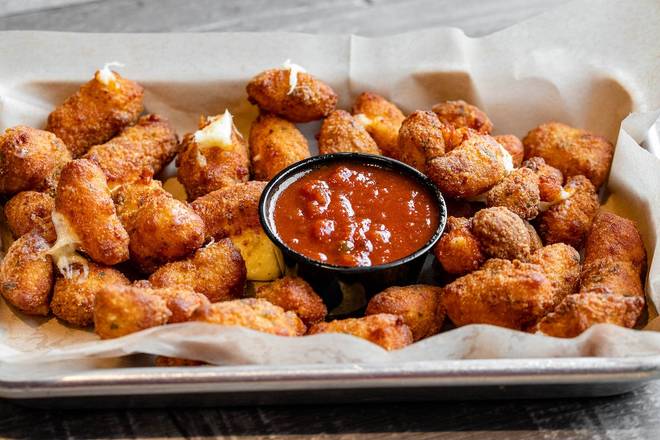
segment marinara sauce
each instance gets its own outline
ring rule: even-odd
[[[439,211],[435,197],[424,185],[413,178],[395,171],[375,166],[347,161],[332,164],[314,169],[293,182],[281,192],[276,200],[273,214],[274,226],[278,235],[291,249],[320,262],[341,266],[371,266],[391,262],[412,254],[426,244],[433,236],[439,226]]]

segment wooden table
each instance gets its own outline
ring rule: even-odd
[[[0,400],[0,436],[8,438],[205,438],[214,437],[262,439],[355,438],[427,439],[442,437],[457,439],[549,439],[564,438],[643,439],[660,438],[660,382],[654,382],[632,393],[618,397],[590,399],[428,403],[321,406],[109,411],[41,411],[22,408]],[[403,0],[350,0],[324,1],[284,0],[280,1],[252,0],[215,1],[139,0],[94,1],[86,0],[2,0],[0,4],[0,30],[23,29],[99,32],[232,31],[262,31],[275,30],[323,33],[355,33],[365,35],[381,35],[435,26],[457,26],[474,36],[490,33],[560,4],[558,0]]]

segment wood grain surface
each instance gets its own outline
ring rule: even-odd
[[[28,409],[0,399],[0,438],[58,439],[63,438],[146,438],[335,439],[430,439],[437,438],[460,439],[660,439],[660,382],[656,381],[624,396],[591,399],[377,404],[359,405],[258,407],[209,409],[50,411]],[[21,29],[97,32],[239,31],[275,30],[321,33],[355,33],[363,35],[381,35],[436,26],[455,26],[474,36],[488,34],[554,7],[564,1],[534,0],[325,0],[319,1],[285,0],[180,1],[174,0],[0,0],[0,30]]]

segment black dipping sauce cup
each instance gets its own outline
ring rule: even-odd
[[[386,288],[392,286],[406,285],[416,282],[429,251],[439,239],[445,227],[447,214],[445,201],[442,195],[429,178],[417,170],[399,161],[382,156],[354,153],[336,153],[311,157],[287,167],[275,176],[267,185],[262,193],[259,205],[259,214],[261,223],[267,235],[282,251],[287,266],[297,266],[297,274],[306,280],[324,300],[330,309],[337,306],[342,300],[340,283],[347,285],[352,289],[363,289],[367,299]],[[394,171],[412,178],[428,190],[437,204],[438,212],[438,227],[430,240],[415,252],[403,258],[385,264],[353,267],[332,265],[315,260],[288,247],[277,234],[273,216],[274,208],[280,193],[292,183],[305,175],[310,171],[337,162],[367,164]]]

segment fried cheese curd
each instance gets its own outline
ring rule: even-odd
[[[94,78],[81,86],[75,94],[69,97],[49,115],[46,130],[55,134],[65,143],[74,158],[78,158],[87,152],[90,147],[105,143],[126,127],[135,123],[143,110],[143,101],[144,89],[138,84],[104,68],[96,72]]]
[[[405,324],[410,328],[414,342],[439,333],[445,318],[445,312],[440,299],[443,290],[439,287],[421,284],[402,287],[395,286],[386,289],[371,298],[366,309],[365,315],[389,314],[401,316]]]
[[[258,288],[256,292],[256,298],[264,299],[275,305],[282,307],[286,311],[293,311],[303,322],[308,327],[324,320],[327,314],[327,309],[322,299],[304,279],[298,277],[286,276]]]
[[[239,326],[261,332],[282,336],[301,336],[305,334],[306,327],[302,320],[292,311],[286,311],[281,307],[275,305],[264,299],[251,298],[219,302],[201,307],[193,315],[192,320],[214,324],[229,326]]]
[[[0,278],[3,298],[25,314],[46,316],[49,312],[49,305],[54,278],[52,260],[48,252],[50,245],[46,240],[35,232],[31,232],[22,236],[11,244],[4,258],[0,263]]]
[[[426,172],[426,166],[427,160],[445,155],[445,142],[442,131],[444,127],[434,112],[420,110],[412,113],[402,122],[398,135],[398,149],[388,154],[388,155],[405,163],[417,169],[422,172]]]
[[[318,323],[312,326],[306,334],[310,335],[322,333],[340,333],[347,334],[364,339],[378,345],[387,350],[396,350],[412,344],[413,340],[413,335],[409,327],[405,324],[404,320],[401,316],[383,313],[357,318],[351,318]]]
[[[578,293],[567,296],[562,303],[533,329],[550,336],[571,338],[578,335],[593,325],[601,323],[608,323],[630,328],[634,327],[644,309],[645,301],[642,280],[646,265],[646,252],[640,235],[634,222],[611,213],[600,211],[596,216],[585,247],[585,257],[580,279],[580,289]]]
[[[514,135],[497,135],[493,136],[496,141],[501,145],[508,151],[512,158],[513,164],[515,167],[519,167],[522,163],[524,158],[524,146],[520,138]]]
[[[212,192],[195,200],[191,205],[192,209],[201,217],[205,225],[207,236],[219,239],[231,236],[236,236],[249,229],[261,228],[258,211],[259,200],[267,182],[251,181],[245,183],[239,184]]]
[[[541,157],[550,165],[558,169],[567,177],[582,175],[588,178],[597,190],[605,182],[612,162],[614,150],[614,145],[601,136],[596,135],[587,131],[556,122],[550,122],[541,125],[529,132],[523,140],[526,158],[537,156]]]
[[[172,315],[167,306],[167,301],[163,298],[154,294],[148,289],[143,289],[130,286],[114,285],[106,285],[98,291],[95,297],[93,310],[94,326],[95,332],[103,339],[117,338],[149,328],[166,324]]]
[[[298,68],[279,68],[267,70],[257,75],[248,83],[246,88],[248,99],[252,104],[256,104],[261,109],[275,114],[293,122],[309,122],[326,117],[335,109],[338,98],[332,88],[320,80]]]
[[[566,199],[554,204],[539,216],[538,230],[545,244],[550,244],[562,242],[580,249],[592,225],[592,221],[600,206],[596,190],[590,181],[585,176],[577,175],[568,178],[563,190],[572,195]]]
[[[500,181],[507,173],[506,151],[493,138],[487,135],[474,134],[470,136],[458,147],[443,156],[434,158],[427,162],[427,174],[445,196],[455,198],[467,198],[479,195],[488,190]]]
[[[243,296],[247,273],[245,263],[240,253],[230,239],[222,239],[197,250],[192,256],[186,259],[169,263],[162,266],[149,277],[149,281],[155,288],[172,287],[182,287],[191,289],[206,296],[211,302],[224,301],[239,298]]]
[[[524,262],[517,260],[490,259],[480,269],[464,276],[445,286],[442,301],[452,322],[458,326],[478,323],[495,325],[515,329],[525,329],[533,325],[561,302],[577,281],[579,269],[578,252],[566,245],[561,244],[555,246],[566,246],[566,249],[541,250],[531,257],[533,262]]]
[[[318,146],[320,155],[341,152],[350,152],[372,154],[380,155],[381,151],[374,140],[361,123],[356,120],[351,114],[343,110],[334,110],[323,122],[318,137]]]
[[[249,139],[249,145],[253,179],[267,181],[271,179],[282,170],[292,164],[311,156],[307,140],[294,124],[280,117],[270,114],[260,114],[251,127]]]
[[[539,157],[532,157],[524,162],[521,166],[532,170],[538,177],[538,183],[540,200],[543,202],[554,202],[560,200],[562,196],[563,184],[564,179],[561,171],[547,164],[543,158]]]
[[[131,286],[116,283],[107,285],[101,289],[97,295],[94,307],[94,317],[95,331],[104,339],[118,337],[148,328],[166,324],[180,323],[190,321],[197,310],[210,304],[208,300],[204,295],[183,287],[165,288],[153,288],[135,283]]]
[[[521,167],[514,170],[506,176],[486,193],[486,205],[490,207],[505,207],[519,216],[523,219],[530,220],[538,216],[541,199],[539,185],[539,177],[534,171],[525,167]]]
[[[173,160],[178,150],[178,139],[167,119],[158,115],[150,114],[140,118],[136,125],[124,128],[117,136],[103,144],[92,146],[83,157],[98,165],[105,173],[110,189],[125,183],[130,183],[146,176],[153,176],[161,171],[167,164]]]
[[[440,121],[446,124],[450,124],[456,127],[466,127],[477,131],[482,134],[489,134],[493,128],[493,124],[485,113],[477,107],[462,100],[448,101],[436,104],[432,107],[432,111],[437,115]]]
[[[5,204],[4,209],[7,225],[12,233],[13,237],[17,238],[32,231],[36,232],[49,242],[55,241],[56,235],[51,216],[55,206],[53,197],[45,193],[30,191],[24,191],[17,194],[13,197]]]
[[[118,215],[130,238],[129,249],[131,258],[142,272],[151,273],[161,265],[187,256],[203,245],[205,237],[204,222],[187,203],[177,200],[169,193],[163,189],[159,181],[147,179],[141,182],[123,185],[116,190],[113,196]]]
[[[473,271],[479,268],[486,260],[486,255],[482,252],[479,239],[472,232],[471,219],[467,219],[462,217],[448,217],[445,230],[438,243],[434,248],[433,252],[444,270],[448,273],[456,275],[462,275]]]
[[[56,186],[62,167],[71,160],[71,156],[65,144],[56,136],[52,133],[22,125],[6,129],[0,136],[0,194],[14,194],[21,191],[31,190],[52,192]]]
[[[177,178],[185,188],[189,199],[193,200],[212,191],[239,183],[248,181],[250,172],[250,162],[247,143],[234,125],[232,116],[227,110],[224,114],[200,119],[199,130],[185,135],[182,141],[181,150],[176,159],[177,171]]]
[[[99,167],[86,159],[78,159],[70,162],[63,168],[57,190],[53,220],[59,219],[55,224],[59,240],[65,234],[73,237],[68,238],[76,243],[76,247],[83,251],[93,260],[98,263],[109,266],[125,261],[129,258],[129,237],[117,215],[110,191],[107,185],[105,176]]]
[[[472,219],[472,232],[479,241],[482,251],[489,257],[511,260],[516,259],[526,261],[531,252],[530,234],[523,220],[517,215],[508,209],[503,207],[484,208],[476,213]]]
[[[370,92],[362,92],[356,99],[352,108],[352,114],[365,128],[372,137],[384,155],[396,158],[399,154],[399,150],[398,137],[400,128],[405,117],[402,111],[393,103],[381,96]]]
[[[130,281],[122,273],[115,269],[98,265],[88,261],[84,270],[73,270],[70,277],[60,276],[56,279],[50,306],[53,314],[62,320],[70,324],[81,327],[86,327],[93,324],[93,313],[96,294],[107,285],[129,285]]]

